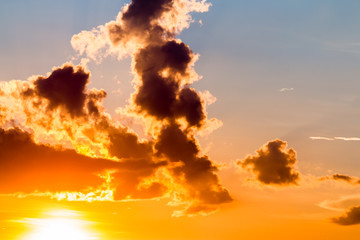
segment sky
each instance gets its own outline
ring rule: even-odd
[[[360,116],[359,84],[360,45],[359,16],[360,1],[262,0],[166,0],[46,1],[0,1],[0,182],[0,238],[12,240],[73,239],[195,239],[325,239],[356,239],[360,232],[360,166],[359,157],[360,131],[357,121]]]

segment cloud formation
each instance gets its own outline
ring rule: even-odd
[[[297,160],[295,150],[291,148],[286,150],[287,142],[277,139],[264,144],[260,149],[256,150],[256,155],[248,155],[245,159],[237,161],[237,165],[242,168],[249,169],[256,175],[257,180],[264,184],[281,185],[297,185],[299,178],[299,173],[293,168]]]
[[[133,0],[121,10],[117,19],[90,31],[83,31],[72,37],[71,44],[80,55],[85,54],[88,58],[98,61],[110,54],[115,55],[120,59],[127,56],[132,57],[135,88],[125,112],[145,122],[152,122],[150,129],[145,129],[146,136],[143,140],[131,129],[114,120],[105,110],[102,104],[108,94],[102,89],[88,89],[91,73],[83,67],[67,63],[60,67],[56,67],[46,76],[33,76],[27,81],[13,81],[0,83],[0,104],[7,107],[0,108],[1,160],[3,174],[1,180],[13,183],[3,186],[3,192],[51,192],[64,191],[65,197],[72,191],[83,193],[105,187],[111,192],[111,200],[138,199],[148,199],[160,197],[170,197],[173,204],[184,205],[184,210],[178,211],[176,215],[208,214],[217,210],[220,204],[232,201],[230,194],[221,184],[216,173],[218,169],[208,156],[202,156],[194,134],[204,129],[213,127],[208,124],[218,121],[206,117],[206,102],[211,94],[201,94],[191,87],[192,83],[200,79],[193,68],[198,56],[191,51],[190,47],[176,38],[176,34],[188,26],[192,20],[189,13],[207,11],[210,5],[206,1],[186,0]]]

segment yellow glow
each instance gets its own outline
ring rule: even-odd
[[[105,190],[97,190],[93,192],[88,193],[76,192],[64,192],[56,193],[52,196],[61,202],[61,200],[74,201],[84,201],[88,202],[99,201],[112,201],[114,200],[113,195],[113,190],[109,189]]]
[[[96,234],[89,229],[90,222],[83,220],[79,219],[79,215],[75,212],[71,211],[54,211],[47,214],[50,217],[42,218],[30,218],[24,219],[19,221],[32,227],[32,231],[19,239],[22,240],[82,240],[94,240],[99,239]]]

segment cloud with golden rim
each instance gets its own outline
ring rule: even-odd
[[[292,148],[286,149],[287,143],[284,141],[277,139],[265,144],[257,150],[255,155],[248,155],[245,159],[237,161],[237,165],[242,168],[248,169],[255,175],[257,180],[262,183],[268,185],[297,185],[299,180],[299,173],[293,168],[297,161],[296,154],[295,150]]]

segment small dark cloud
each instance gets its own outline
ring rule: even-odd
[[[352,184],[359,184],[360,182],[360,180],[358,178],[349,176],[348,175],[340,174],[337,173],[330,176],[325,176],[318,179],[321,181],[328,180],[343,181]]]
[[[284,141],[277,139],[273,141],[270,141],[257,150],[255,155],[249,155],[244,159],[237,162],[237,166],[238,165],[243,168],[249,168],[256,176],[258,181],[264,184],[285,185],[295,184],[297,186],[299,178],[299,173],[294,170],[294,165],[297,161],[296,157],[296,153],[294,149],[286,149],[287,143]]]
[[[360,206],[356,206],[351,208],[342,216],[330,219],[333,220],[331,221],[337,224],[346,226],[351,225],[360,224]]]
[[[332,178],[335,180],[340,180],[348,182],[351,182],[352,181],[352,177],[345,175],[339,174],[335,174],[331,176],[333,177]]]

